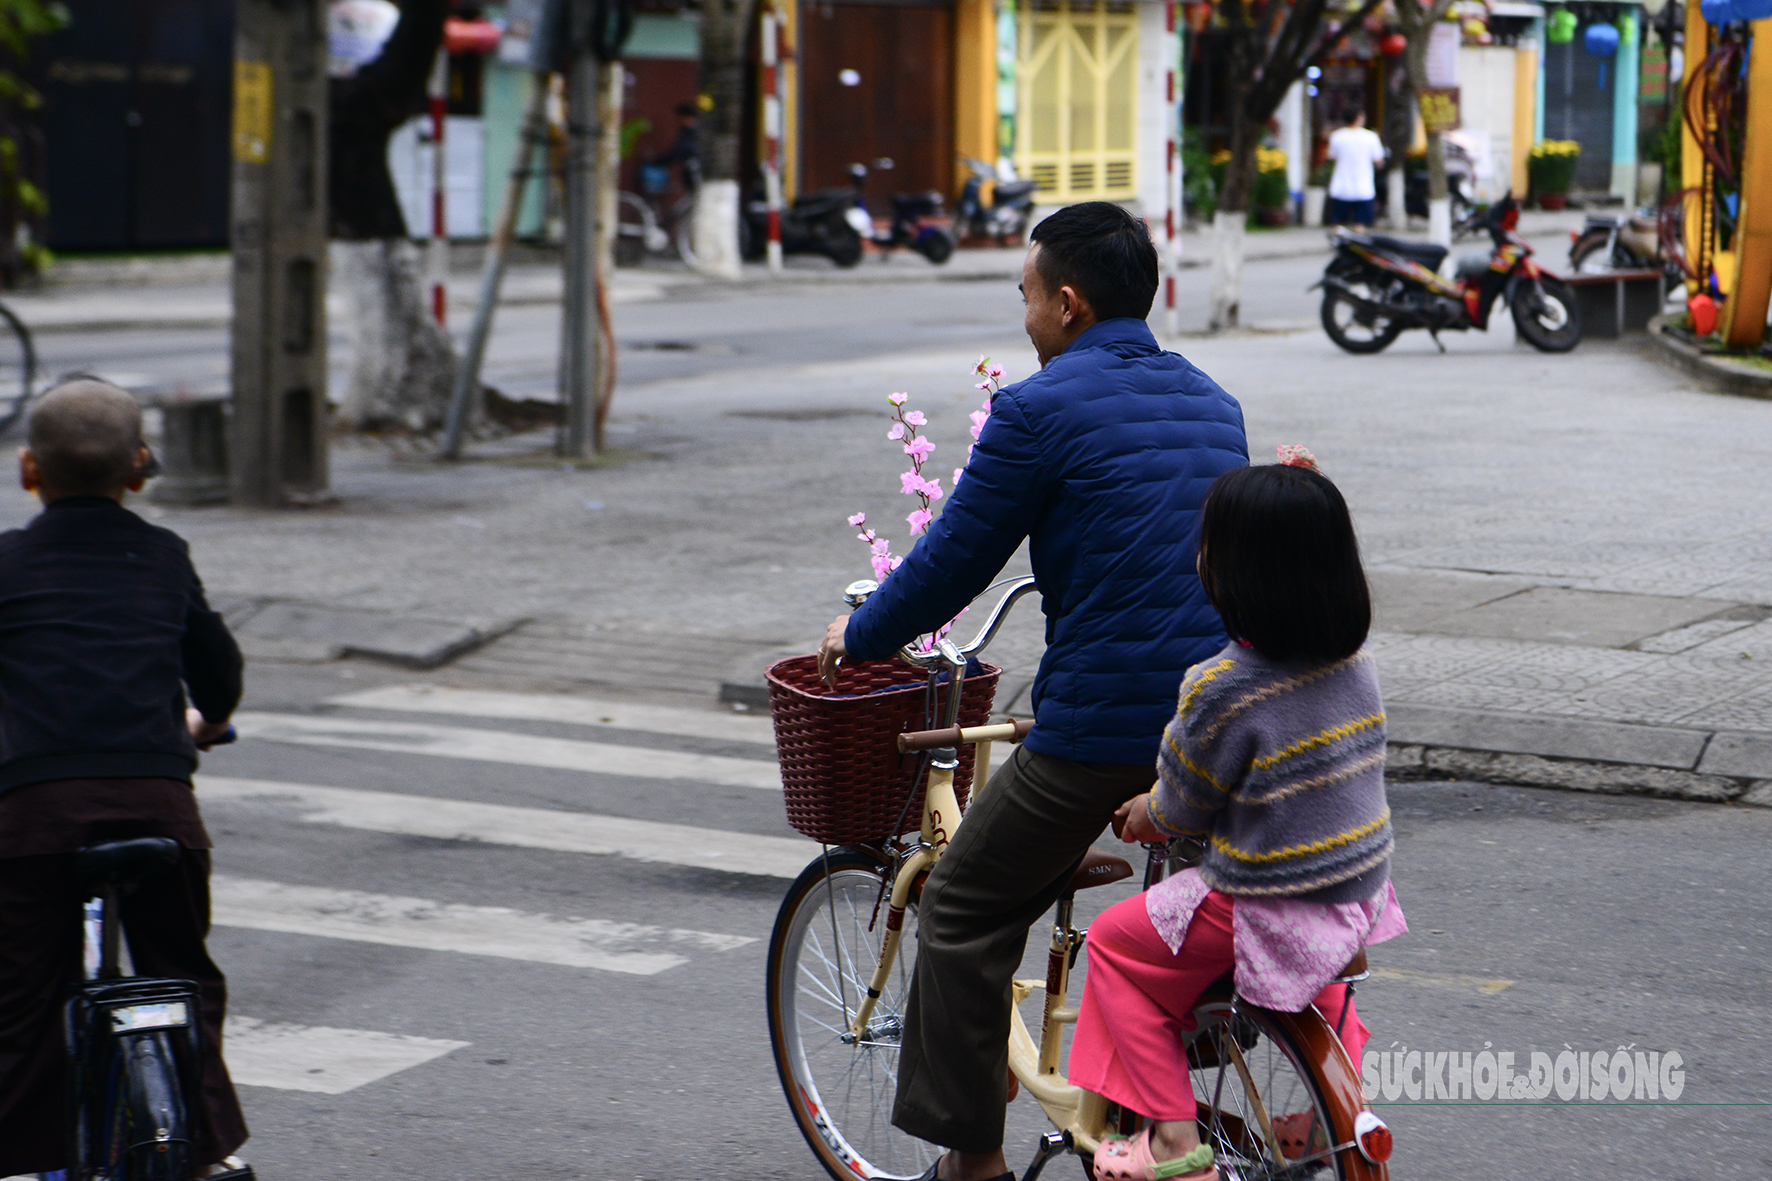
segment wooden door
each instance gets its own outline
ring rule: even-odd
[[[953,171],[951,8],[917,4],[810,3],[803,6],[800,18],[801,192],[848,184],[848,166],[891,157],[896,167],[871,174],[867,191],[871,211],[878,217],[890,212],[890,194],[935,189],[949,197]]]

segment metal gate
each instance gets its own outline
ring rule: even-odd
[[[1018,10],[1018,170],[1037,183],[1041,202],[1065,203],[1089,199],[1126,199],[1134,196],[1138,41],[1136,4],[1128,0],[1035,0]]]

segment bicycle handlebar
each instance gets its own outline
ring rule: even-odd
[[[1022,719],[999,724],[976,727],[955,727],[926,731],[900,733],[897,738],[898,749],[901,754],[910,752],[953,747],[987,741],[1006,741],[1020,743],[1035,726],[1032,720]]]
[[[900,649],[900,658],[914,667],[927,669],[945,663],[951,668],[964,666],[967,660],[981,651],[992,641],[1012,606],[1028,593],[1037,589],[1036,580],[1030,576],[1010,581],[1008,590],[999,601],[973,640],[963,647],[956,647],[946,639],[939,641],[930,651],[919,651],[908,645]],[[852,608],[858,608],[878,587],[877,583],[862,579],[845,589],[844,600]]]

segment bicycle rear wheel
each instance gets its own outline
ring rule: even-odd
[[[865,849],[841,849],[811,863],[790,888],[776,919],[768,957],[767,1002],[772,1049],[786,1097],[796,1122],[820,1162],[833,1178],[915,1178],[924,1172],[942,1150],[891,1126],[903,1017],[917,948],[915,903],[908,907],[894,967],[862,1039],[846,1037],[848,1022],[873,975],[887,927],[882,888],[890,890],[892,863]]]
[[[33,342],[27,329],[10,309],[0,304],[0,437],[9,433],[22,419],[34,389],[36,362]]]
[[[1209,998],[1193,1011],[1200,1030],[1186,1052],[1194,1087],[1202,1142],[1212,1146],[1222,1175],[1244,1181],[1293,1181],[1307,1177],[1317,1181],[1353,1181],[1386,1175],[1382,1167],[1369,1165],[1351,1147],[1336,1151],[1338,1128],[1352,1129],[1352,1113],[1332,1110],[1330,1101],[1345,1104],[1347,1079],[1327,1097],[1319,1075],[1323,1066],[1282,1016],[1249,1005],[1235,1006],[1226,998]],[[1303,1132],[1305,1142],[1295,1157],[1280,1151],[1274,1126],[1282,1121]],[[1312,1011],[1301,1016],[1321,1022]]]

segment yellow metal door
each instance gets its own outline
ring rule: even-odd
[[[1134,196],[1137,81],[1137,13],[1132,0],[1035,0],[1018,8],[1018,105],[1016,165],[1023,175],[1036,181],[1041,203],[1066,203],[1091,199],[1124,200]]]

